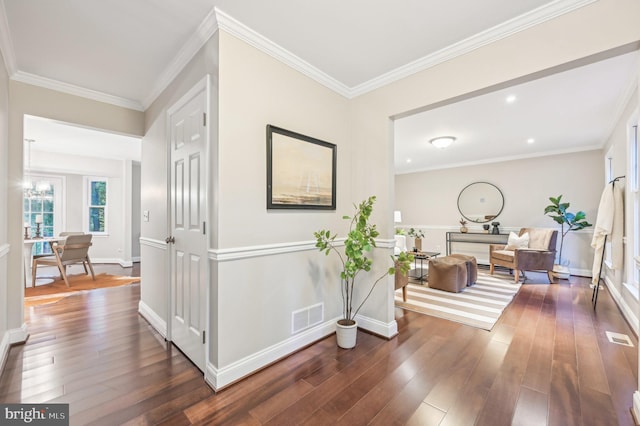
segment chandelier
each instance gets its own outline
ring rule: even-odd
[[[51,188],[50,182],[42,181],[34,182],[31,175],[31,145],[36,141],[33,139],[23,139],[27,144],[27,167],[25,171],[23,186],[24,198],[30,199],[39,198],[44,199]]]

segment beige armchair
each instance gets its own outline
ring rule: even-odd
[[[514,282],[519,282],[519,271],[546,271],[550,282],[553,282],[552,270],[555,261],[556,253],[557,230],[542,228],[522,228],[518,234],[522,237],[525,233],[529,233],[529,242],[527,248],[510,249],[510,247],[503,245],[490,245],[489,250],[490,274],[493,275],[494,271],[494,265],[497,265],[513,269],[514,273]]]
[[[37,267],[39,265],[57,266],[63,279],[68,288],[70,286],[66,272],[66,266],[73,264],[82,264],[85,270],[85,274],[91,273],[93,280],[95,280],[95,275],[88,253],[89,248],[91,245],[92,234],[71,234],[66,236],[65,240],[62,244],[54,245],[52,248],[54,253],[53,256],[34,258],[32,268],[32,285],[35,286]]]

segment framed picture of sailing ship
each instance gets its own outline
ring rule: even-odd
[[[267,124],[267,209],[313,209],[336,210],[336,173],[337,145]]]

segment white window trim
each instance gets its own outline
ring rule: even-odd
[[[34,180],[47,180],[54,188],[54,235],[57,235],[65,229],[66,209],[66,199],[65,195],[66,187],[66,177],[64,176],[39,173],[31,173],[31,178]]]
[[[108,177],[92,176],[84,176],[83,189],[83,226],[84,232],[89,233],[95,236],[107,236],[109,231],[108,226],[108,217],[109,195],[109,191],[110,185]],[[107,199],[104,207],[105,229],[103,232],[89,231],[89,218],[90,198],[91,200],[90,193],[91,187],[90,182],[101,181],[106,182],[107,188]]]

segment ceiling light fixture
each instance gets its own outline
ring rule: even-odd
[[[514,96],[513,94],[506,97],[505,101],[510,104],[515,102],[517,98],[515,94]]]
[[[533,144],[535,141],[535,139],[533,138],[529,138],[528,140],[527,138],[527,143],[529,144]]]
[[[455,137],[451,136],[444,136],[442,137],[438,137],[430,140],[430,143],[436,147],[440,149],[442,149],[446,148],[452,144],[456,139]]]

